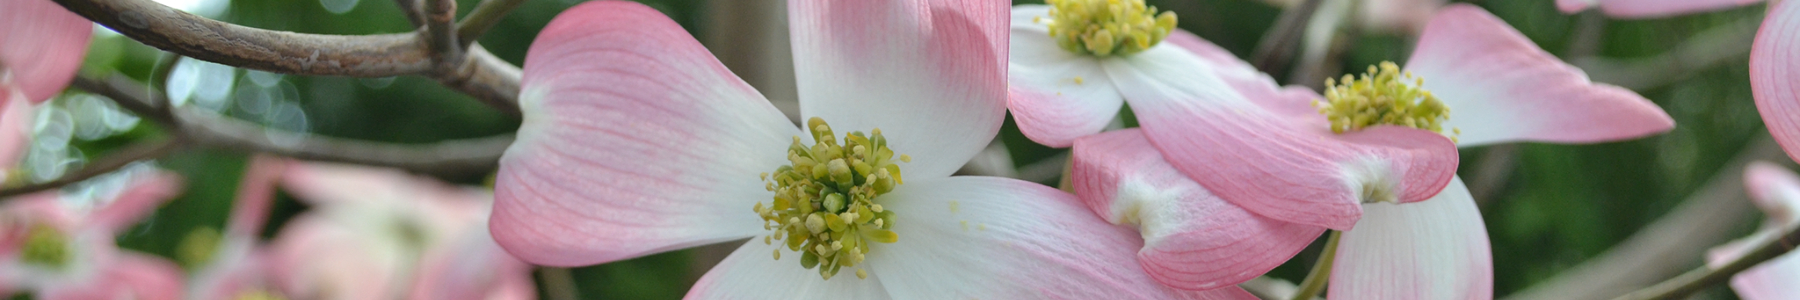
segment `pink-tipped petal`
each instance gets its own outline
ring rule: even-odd
[[[1041,23],[1049,18],[1047,5],[1021,5],[1013,8],[1011,29],[1009,67],[1009,97],[1008,106],[1021,132],[1035,142],[1053,147],[1069,147],[1077,137],[1099,132],[1115,117],[1124,102],[1095,57],[1073,53],[1058,46],[1049,34],[1047,24]]]
[[[1302,250],[1324,231],[1322,227],[1283,222],[1257,215],[1216,197],[1163,160],[1157,149],[1135,128],[1087,136],[1076,141],[1073,149],[1071,181],[1076,194],[1091,209],[1109,222],[1136,225],[1145,241],[1145,247],[1138,252],[1138,258],[1153,279],[1171,286],[1186,289],[1209,289],[1243,282],[1272,270]]]
[[[496,181],[496,201],[491,222],[492,235],[509,252],[530,263],[564,266],[587,265],[745,237],[764,232],[752,206],[771,197],[758,176],[785,164],[786,149],[799,132],[780,112],[734,75],[677,24],[652,8],[625,1],[596,1],[579,5],[560,14],[539,34],[525,60],[521,106],[525,117],[517,140],[502,157]]]
[[[867,279],[859,279],[854,275],[854,271],[847,268],[831,279],[824,281],[816,269],[803,269],[799,263],[800,255],[781,246],[764,244],[759,240],[753,240],[740,247],[709,271],[689,289],[685,299],[866,299],[874,300],[891,299],[876,270],[869,270]],[[778,261],[774,256],[774,251],[785,252]]]
[[[1611,17],[1633,19],[1658,18],[1715,11],[1761,3],[1767,0],[1558,0],[1559,9],[1566,13],[1574,13],[1592,6],[1598,6],[1602,13]]]
[[[1279,220],[1338,229],[1349,229],[1361,214],[1362,201],[1421,201],[1437,193],[1450,180],[1459,160],[1450,139],[1429,131],[1382,125],[1346,134],[1332,134],[1321,115],[1303,113],[1307,98],[1320,99],[1317,95],[1238,81],[1227,81],[1193,54],[1179,48],[1155,47],[1122,60],[1107,60],[1107,70],[1133,107],[1147,136],[1177,168],[1216,195],[1250,211]]]
[[[164,259],[152,256],[127,252],[121,252],[111,257],[86,282],[68,285],[60,285],[39,292],[40,299],[53,300],[142,299],[140,300],[174,300],[183,299],[184,294],[181,270],[174,264]]]
[[[6,101],[0,104],[0,170],[9,170],[18,165],[21,161],[29,146],[35,114],[30,103],[22,92],[15,88],[10,88],[4,83],[0,83],[0,101]],[[7,180],[6,175],[0,175],[0,181]]]
[[[256,155],[251,158],[241,179],[226,230],[226,235],[235,237],[252,239],[261,232],[272,205],[276,186],[289,163],[286,159],[265,155]]]
[[[871,274],[879,274],[883,286],[896,299],[1256,299],[1241,289],[1230,285],[1207,291],[1185,291],[1157,284],[1135,259],[1144,241],[1132,230],[1109,224],[1092,213],[1070,194],[1043,185],[1011,179],[991,177],[954,177],[909,181],[876,201],[895,213],[893,231],[899,236],[898,243],[873,245],[866,264]]]
[[[1585,73],[1540,49],[1526,37],[1497,17],[1473,5],[1457,4],[1441,9],[1425,29],[1413,54],[1405,68],[1424,80],[1423,87],[1433,93],[1451,109],[1445,129],[1460,129],[1459,146],[1472,146],[1515,141],[1532,141],[1570,143],[1591,143],[1633,138],[1664,132],[1674,128],[1673,120],[1658,106],[1634,92],[1620,87],[1591,82]]]
[[[1746,170],[1745,181],[1748,194],[1753,201],[1765,214],[1766,227],[1783,228],[1800,222],[1800,178],[1786,168],[1769,162],[1757,161],[1749,165]]]
[[[1484,223],[1471,195],[1461,180],[1457,179],[1436,197],[1423,202],[1400,204],[1379,203],[1367,205],[1364,216],[1353,230],[1342,232],[1330,279],[1328,299],[1493,299],[1493,275],[1491,251]]]
[[[1800,58],[1794,54],[1800,50],[1800,5],[1791,1],[1785,1],[1771,5],[1753,44],[1750,59],[1750,77],[1754,99],[1760,113],[1771,134],[1791,158],[1800,159]]]
[[[130,227],[143,217],[153,212],[161,205],[179,195],[183,186],[182,178],[177,174],[161,171],[153,171],[130,179],[130,183],[114,198],[88,216],[86,225],[110,233],[120,232]]]
[[[803,120],[820,116],[839,132],[882,130],[895,154],[910,154],[916,160],[900,164],[906,179],[950,176],[991,141],[1002,124],[1007,103],[1007,37],[1009,2],[960,0],[884,0],[868,1],[796,0],[789,3],[790,27]]]
[[[50,0],[2,0],[0,6],[7,8],[0,11],[0,85],[13,84],[33,103],[43,102],[62,91],[78,70],[87,49],[93,29],[92,23]]]

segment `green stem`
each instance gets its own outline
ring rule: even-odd
[[[1291,299],[1296,300],[1309,300],[1315,298],[1318,294],[1324,290],[1332,268],[1341,231],[1331,230],[1328,239],[1320,256],[1308,275],[1303,281],[1298,289]]]
[[[1704,266],[1652,286],[1615,298],[1615,300],[1682,299],[1705,288],[1725,282],[1738,273],[1785,254],[1795,249],[1800,242],[1800,226],[1790,226],[1778,236],[1773,236],[1727,264],[1716,268]]]

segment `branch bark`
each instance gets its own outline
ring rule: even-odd
[[[519,80],[518,68],[482,51],[454,57],[444,63],[436,63],[429,39],[420,32],[356,36],[310,34],[252,28],[213,20],[190,14],[147,0],[54,0],[66,8],[144,44],[189,57],[234,66],[290,74],[365,77],[382,77],[402,75],[421,75],[433,78],[452,88],[462,91],[504,111],[516,115]]]
[[[114,171],[138,161],[160,157],[166,155],[183,144],[181,138],[177,137],[172,139],[136,145],[118,151],[93,162],[77,170],[50,181],[0,189],[0,200],[8,200],[20,195],[53,189],[78,182]]]

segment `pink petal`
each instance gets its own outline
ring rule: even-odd
[[[1228,81],[1197,57],[1177,48],[1156,47],[1121,60],[1108,60],[1107,69],[1138,115],[1147,136],[1177,168],[1220,197],[1252,212],[1278,220],[1348,230],[1361,214],[1361,202],[1388,200],[1411,202],[1426,199],[1438,192],[1454,173],[1458,160],[1454,146],[1445,136],[1422,130],[1390,126],[1380,126],[1341,135],[1331,133],[1322,115],[1303,113],[1311,99],[1322,99],[1316,95],[1237,79]]]
[[[264,155],[257,155],[252,157],[240,182],[226,231],[227,235],[242,238],[253,238],[261,232],[273,201],[276,185],[289,162],[281,158]]]
[[[1565,13],[1575,13],[1596,5],[1605,15],[1618,18],[1658,18],[1720,10],[1760,3],[1765,0],[1557,0],[1558,8]]]
[[[1750,76],[1754,99],[1760,113],[1771,134],[1792,158],[1800,159],[1800,57],[1795,56],[1796,51],[1800,51],[1800,5],[1792,2],[1780,2],[1770,6],[1752,47],[1750,62]]]
[[[799,255],[780,246],[764,244],[759,240],[752,240],[736,250],[707,273],[689,289],[685,299],[865,299],[871,300],[892,299],[884,288],[880,275],[870,269],[868,279],[858,279],[850,269],[829,280],[822,280],[816,269],[805,269],[798,263]],[[780,261],[774,258],[773,253],[778,250],[784,252]]]
[[[86,282],[69,285],[62,285],[38,292],[41,299],[54,300],[136,299],[149,300],[174,300],[183,299],[182,271],[173,263],[158,257],[127,252],[121,252],[101,265],[96,274]]]
[[[269,280],[266,262],[268,255],[257,244],[255,240],[226,238],[210,260],[202,269],[195,271],[191,278],[189,291],[195,299],[218,300],[236,299],[243,293],[268,288]]]
[[[954,177],[910,181],[876,200],[896,214],[893,230],[899,237],[898,243],[873,245],[866,264],[871,274],[878,274],[884,288],[897,299],[1256,299],[1234,285],[1206,291],[1185,291],[1158,284],[1135,260],[1144,242],[1135,231],[1106,223],[1086,208],[1072,195],[1043,185],[998,177]]]
[[[375,203],[415,202],[417,195],[427,190],[452,188],[445,183],[412,175],[400,170],[331,163],[290,163],[286,166],[270,165],[268,170],[247,170],[247,176],[273,176],[269,178],[256,178],[260,180],[279,180],[282,186],[299,200],[318,206],[357,205]],[[279,174],[256,174],[279,171]]]
[[[1021,5],[1014,8],[1011,27],[1009,67],[1009,109],[1023,134],[1035,142],[1054,147],[1069,147],[1077,137],[1099,132],[1115,117],[1124,101],[1101,67],[1097,58],[1073,53],[1063,49],[1049,36],[1047,26],[1041,21],[1048,20],[1048,5]]]
[[[1340,238],[1329,286],[1328,299],[1493,299],[1493,271],[1489,241],[1481,215],[1462,180],[1456,179],[1437,197],[1422,202],[1399,204],[1379,203],[1366,205],[1364,216],[1353,230],[1344,232]]]
[[[678,25],[650,7],[623,1],[596,1],[579,5],[560,14],[538,36],[525,60],[521,105],[525,117],[517,140],[501,159],[491,227],[494,238],[512,254],[530,263],[564,266],[587,265],[745,237],[764,232],[752,206],[771,197],[757,176],[785,164],[786,148],[800,132],[757,92],[732,74]]]
[[[1008,1],[920,0],[851,1],[823,0],[791,0],[788,12],[803,120],[821,116],[839,132],[864,131],[881,128],[895,153],[911,155],[916,160],[901,167],[907,179],[950,176],[992,140],[1002,123],[1007,103],[1007,39]]]
[[[390,299],[400,295],[396,283],[406,279],[400,277],[408,259],[416,255],[401,245],[399,241],[373,237],[374,232],[359,232],[317,215],[302,215],[285,225],[271,247],[268,263],[272,281],[284,293],[297,299]]]
[[[127,229],[143,217],[153,212],[161,205],[179,195],[183,187],[182,178],[174,173],[155,171],[132,179],[130,184],[113,199],[104,206],[94,211],[87,219],[86,225],[110,233],[116,233]]]
[[[1154,279],[1171,286],[1186,289],[1209,289],[1243,282],[1272,270],[1302,250],[1325,230],[1321,227],[1283,222],[1257,215],[1216,197],[1163,160],[1157,149],[1136,128],[1091,135],[1077,140],[1073,149],[1072,185],[1078,197],[1103,218],[1114,224],[1135,223],[1144,238],[1146,247],[1138,252],[1138,259]]]
[[[6,10],[0,10],[0,85],[7,85],[7,77],[34,103],[40,103],[61,92],[78,70],[88,46],[93,29],[92,23],[49,0],[2,0],[0,4]]]
[[[17,89],[7,87],[5,83],[0,84],[0,101],[6,101],[0,104],[0,170],[10,170],[20,163],[28,148],[35,114],[25,95]],[[6,180],[5,175],[0,175],[0,180]]]
[[[1655,104],[1631,91],[1620,87],[1591,82],[1585,73],[1540,49],[1527,38],[1498,18],[1473,5],[1459,4],[1445,7],[1427,26],[1406,68],[1424,80],[1424,88],[1437,95],[1451,110],[1445,129],[1460,129],[1459,146],[1471,146],[1516,141],[1533,141],[1571,143],[1589,143],[1635,138],[1668,131],[1674,126],[1673,120]]]
[[[1782,228],[1800,222],[1800,178],[1786,168],[1769,162],[1757,161],[1749,165],[1746,170],[1745,181],[1748,193],[1751,199],[1766,215],[1766,227]]]
[[[447,247],[442,247],[422,258],[417,278],[411,291],[410,299],[449,299],[474,300],[504,298],[513,299],[532,299],[536,290],[528,289],[523,290],[526,294],[518,296],[519,290],[511,289],[511,283],[531,282],[530,266],[510,256],[496,244],[486,230],[470,230],[448,242]]]

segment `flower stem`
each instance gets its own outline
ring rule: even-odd
[[[1703,266],[1652,286],[1615,298],[1615,300],[1658,299],[1684,299],[1688,296],[1703,289],[1723,282],[1740,272],[1785,254],[1795,249],[1800,240],[1800,226],[1791,226],[1779,235],[1765,241],[1728,264],[1715,268]]]
[[[1322,292],[1330,275],[1341,231],[1335,230],[1330,230],[1329,236],[1322,252],[1308,275],[1302,282],[1299,288],[1291,299],[1296,300],[1308,300],[1312,299],[1321,292]]]

